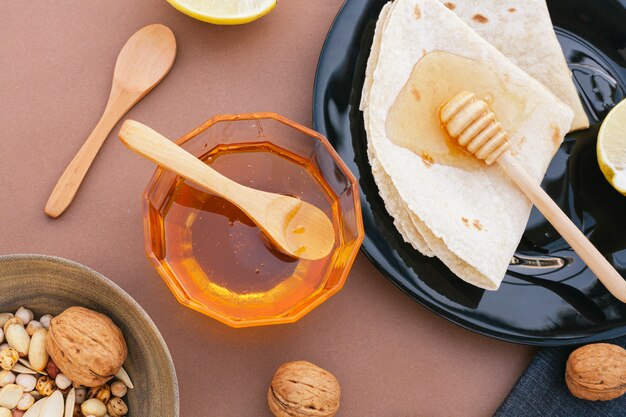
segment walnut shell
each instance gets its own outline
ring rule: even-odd
[[[127,355],[127,347],[120,329],[106,316],[97,312],[81,307],[70,307],[51,321],[46,343],[46,347],[51,357],[60,370],[76,384],[88,387],[95,387],[103,385],[116,374],[126,359]]]
[[[334,417],[339,407],[340,393],[340,387],[336,378],[329,372],[311,363],[304,361],[297,361],[283,364],[279,367],[274,376],[267,395],[270,411],[277,417]]]
[[[566,373],[565,377],[568,388],[573,395],[581,399],[596,401],[605,401],[614,399],[626,393],[626,350],[616,345],[604,343],[598,343],[581,347],[571,353],[566,364]]]

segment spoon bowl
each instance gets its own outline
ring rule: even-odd
[[[116,87],[129,92],[140,92],[144,95],[164,78],[172,67],[176,54],[176,41],[173,33],[168,27],[161,24],[151,24],[141,29],[130,37],[118,55],[114,71],[113,82]]]
[[[333,225],[329,218],[318,208],[301,200],[286,196],[279,196],[268,206],[268,210],[275,211],[275,215],[271,217],[272,221],[283,222],[283,224],[274,224],[272,230],[283,230],[282,236],[273,238],[280,241],[281,248],[288,247],[288,251],[282,250],[287,254],[304,259],[313,260],[323,258],[331,251],[335,241],[334,236],[330,235],[333,230]],[[278,213],[282,213],[279,217]]]

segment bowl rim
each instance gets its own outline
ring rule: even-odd
[[[31,253],[22,253],[20,254],[14,254],[0,255],[0,263],[15,261],[45,261],[81,270],[93,276],[101,281],[103,285],[110,288],[118,294],[126,301],[136,308],[140,316],[144,319],[155,335],[159,344],[163,348],[167,361],[169,373],[173,380],[174,396],[173,400],[176,412],[172,417],[180,417],[180,408],[179,389],[175,366],[168,347],[163,337],[158,328],[142,306],[122,288],[114,282],[102,274],[95,270],[80,263],[61,257],[50,255]]]
[[[245,328],[270,325],[292,324],[298,321],[343,289],[358,255],[365,236],[363,221],[359,183],[354,174],[348,167],[339,154],[324,135],[293,120],[274,112],[250,112],[244,113],[215,115],[173,141],[180,146],[197,137],[211,127],[217,124],[227,122],[236,122],[254,120],[273,120],[312,138],[320,143],[349,181],[353,204],[356,227],[356,236],[349,254],[349,260],[345,262],[340,277],[335,285],[329,291],[317,296],[303,308],[295,314],[271,318],[238,320],[209,309],[205,306],[194,303],[185,288],[175,279],[171,275],[166,262],[159,259],[155,254],[150,244],[152,238],[150,232],[150,194],[168,170],[160,166],[156,167],[142,194],[142,208],[144,239],[144,252],[146,256],[168,287],[178,302],[184,306],[207,316],[232,328]]]

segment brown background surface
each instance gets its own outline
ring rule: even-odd
[[[491,416],[531,358],[534,349],[491,340],[452,325],[409,299],[392,285],[360,254],[344,289],[295,325],[234,330],[178,304],[144,256],[140,197],[154,166],[125,150],[113,134],[106,142],[70,210],[58,220],[47,219],[42,209],[56,181],[99,118],[108,95],[115,58],[128,36],[144,25],[158,21],[171,27],[178,40],[178,58],[166,79],[128,114],[174,139],[215,114],[272,110],[310,127],[312,88],[317,59],[325,36],[342,0],[282,0],[274,12],[257,22],[243,27],[216,27],[193,20],[177,12],[163,0],[40,1],[0,3],[0,253],[41,253],[61,256],[81,262],[105,274],[131,294],[153,318],[168,344],[178,372],[182,416],[268,417],[265,393],[275,368],[285,361],[303,359],[312,361],[336,374],[342,386],[341,416],[384,417],[441,416]]]

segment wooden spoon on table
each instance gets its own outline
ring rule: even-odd
[[[507,175],[539,210],[594,273],[612,295],[626,304],[626,281],[549,196],[518,163],[508,151],[510,144],[506,133],[497,121],[495,116],[484,101],[476,98],[475,94],[463,91],[442,105],[439,114],[442,123],[449,135],[457,141],[459,145],[479,159],[483,160],[489,165],[495,162],[504,170]]]
[[[131,36],[122,49],[116,61],[111,91],[104,113],[91,134],[65,170],[51,194],[44,210],[47,215],[54,218],[58,217],[69,207],[94,159],[112,129],[125,114],[166,76],[173,64],[176,54],[176,42],[172,31],[166,26],[159,24],[153,24],[144,27]]]
[[[222,175],[196,157],[147,126],[132,120],[126,120],[120,129],[119,138],[127,147],[142,156],[224,198],[242,210],[264,233],[279,250],[295,258],[311,260],[323,258],[329,254],[335,242],[335,231],[332,223],[325,213],[318,208],[297,198],[258,190],[244,186]]]

